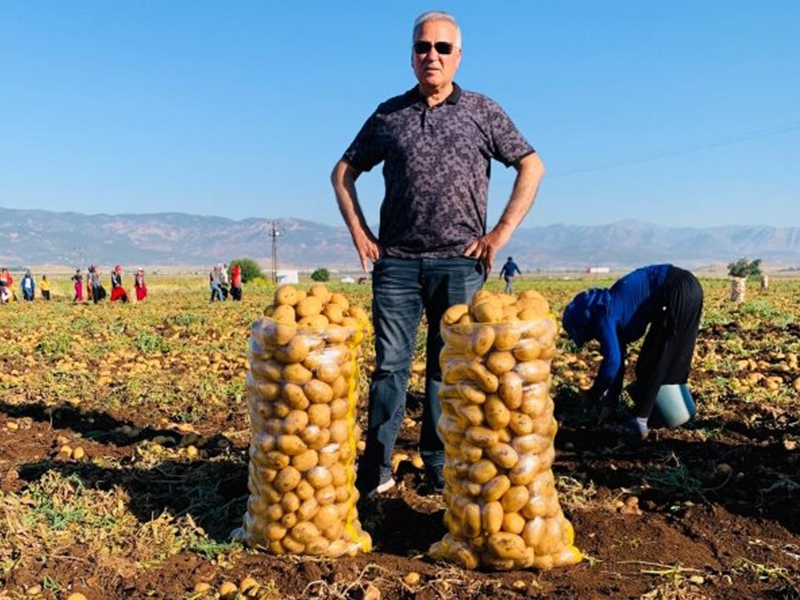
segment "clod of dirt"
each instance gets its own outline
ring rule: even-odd
[[[623,504],[619,509],[620,514],[636,515],[640,515],[643,513],[639,507],[639,498],[635,496],[631,496],[625,500]]]

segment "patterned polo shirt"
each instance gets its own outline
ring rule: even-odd
[[[416,87],[381,104],[366,122],[344,154],[343,160],[359,171],[369,171],[382,161],[386,192],[380,211],[379,241],[388,256],[408,258],[447,258],[461,255],[468,244],[486,233],[486,214],[492,158],[509,167],[534,151],[507,115],[495,102],[483,95],[467,91],[454,84],[454,90],[443,103],[430,108]]]

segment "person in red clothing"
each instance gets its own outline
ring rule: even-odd
[[[145,282],[144,271],[142,267],[137,267],[135,275],[135,287],[136,297],[137,301],[143,301],[147,296],[147,287]]]
[[[126,291],[122,285],[122,266],[117,264],[111,274],[111,280],[112,290],[110,300],[113,302],[120,299],[125,304],[128,300],[128,296]]]
[[[74,283],[74,292],[75,290],[74,302],[83,302],[83,279],[81,273],[81,269],[77,268],[75,275],[71,278]]]
[[[242,281],[241,268],[238,264],[234,264],[232,268],[231,281],[231,293],[233,300],[237,301],[241,301],[242,297]]]

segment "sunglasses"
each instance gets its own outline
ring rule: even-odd
[[[433,47],[439,55],[450,55],[454,49],[454,43],[440,41],[432,44],[430,41],[417,41],[413,43],[414,52],[417,54],[424,55],[428,54]]]

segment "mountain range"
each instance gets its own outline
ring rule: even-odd
[[[254,218],[241,220],[176,213],[147,214],[89,215],[67,212],[0,208],[0,266],[102,264],[181,266],[201,266],[245,256],[254,258],[266,265],[271,264],[270,220]],[[519,228],[499,258],[512,255],[523,270],[582,270],[594,265],[619,270],[656,262],[670,262],[690,268],[717,267],[743,256],[762,259],[765,264],[787,267],[800,265],[800,227],[741,225],[700,228],[688,227],[668,227],[637,221],[621,221],[597,226],[556,225]],[[280,219],[281,233],[278,239],[279,266],[286,268],[310,269],[322,266],[342,270],[358,268],[358,260],[346,228],[292,218]]]

